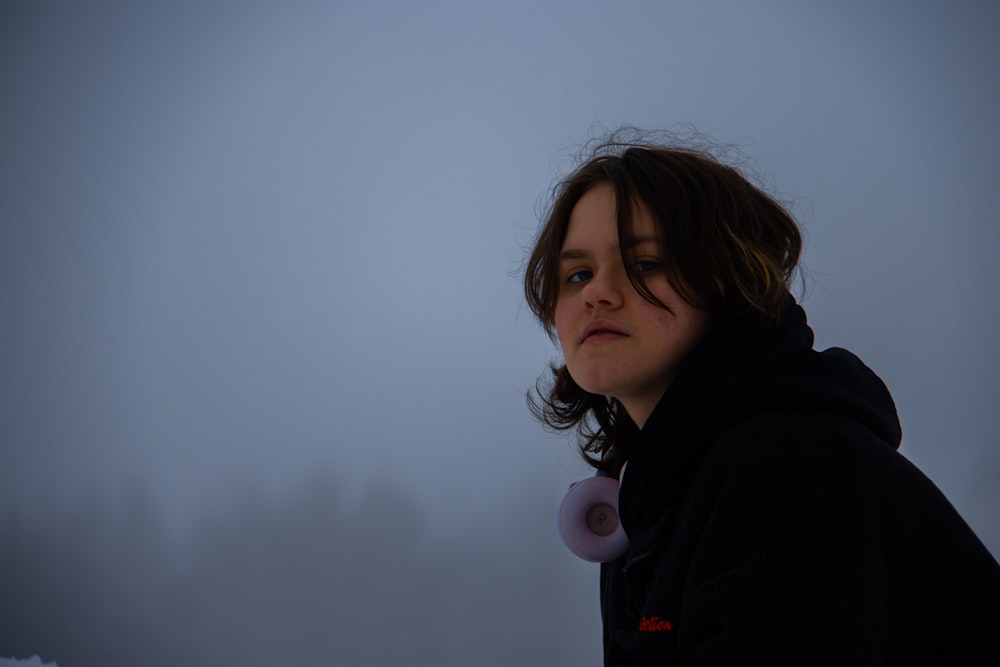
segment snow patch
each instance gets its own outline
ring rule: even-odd
[[[0,657],[0,667],[58,667],[57,663],[43,663],[38,655],[34,655],[29,658],[23,659],[18,659],[11,657]]]

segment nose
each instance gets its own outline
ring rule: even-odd
[[[588,307],[593,308],[601,307],[611,309],[622,307],[624,293],[622,281],[629,281],[623,270],[617,271],[608,269],[596,273],[586,284],[582,291],[584,301]]]

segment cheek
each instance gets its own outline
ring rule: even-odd
[[[654,331],[661,336],[676,335],[678,324],[677,310],[675,306],[669,311],[649,302],[637,295],[636,302],[636,313],[641,322],[643,327],[649,331]],[[664,299],[662,294],[654,294],[668,305],[673,306],[673,301]]]
[[[555,328],[561,346],[565,351],[567,338],[571,329],[570,316],[569,310],[564,303],[560,301],[556,305],[553,315],[553,321]]]
[[[685,356],[705,335],[709,328],[709,317],[703,311],[685,310],[673,325],[675,345]]]

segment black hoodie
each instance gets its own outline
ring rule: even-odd
[[[659,404],[628,448],[628,461],[620,489],[620,516],[631,545],[625,556],[601,567],[601,595],[606,665],[695,665],[1000,665],[1000,567],[934,484],[896,451],[902,437],[894,403],[883,382],[854,355],[839,349],[813,351],[813,336],[801,308],[790,303],[776,329],[750,314],[720,322],[692,351]]]

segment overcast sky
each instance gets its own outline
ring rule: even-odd
[[[428,535],[442,540],[510,516],[530,496],[547,532],[565,485],[587,472],[567,440],[543,433],[526,411],[524,393],[557,353],[523,306],[519,269],[549,188],[589,136],[624,123],[653,129],[688,124],[740,149],[770,189],[789,203],[806,231],[807,309],[820,346],[847,346],[885,379],[897,402],[905,434],[902,451],[939,485],[993,550],[1000,553],[1000,355],[998,174],[1000,98],[999,6],[986,0],[953,2],[462,2],[21,2],[0,6],[0,505],[13,517],[53,516],[87,502],[122,508],[141,496],[179,543],[207,516],[245,510],[248,496],[265,506],[294,505],[308,480],[327,479],[344,507],[360,507],[373,492],[390,487],[414,507]]]

